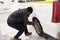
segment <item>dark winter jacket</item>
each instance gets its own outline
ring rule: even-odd
[[[9,22],[14,23],[12,22],[24,23],[24,25],[27,25],[28,21],[28,17],[30,12],[27,11],[26,8],[25,9],[21,9],[17,10],[10,15],[7,20],[7,22]]]

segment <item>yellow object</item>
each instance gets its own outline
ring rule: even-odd
[[[45,0],[48,1],[55,1],[53,0]]]
[[[24,4],[53,4],[53,1],[39,1],[37,2],[24,2]]]

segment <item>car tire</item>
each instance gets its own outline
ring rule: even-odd
[[[41,36],[43,35],[43,31],[42,27],[40,23],[37,19],[34,19],[33,21],[33,25],[38,35]]]

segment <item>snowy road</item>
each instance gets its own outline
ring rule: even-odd
[[[6,20],[7,22],[7,18],[9,15],[9,11],[9,10],[2,11],[1,9],[0,12],[0,40],[11,40],[9,39],[13,40],[11,38],[15,37],[13,36],[17,34],[16,33],[19,31],[8,26]],[[23,40],[47,40],[43,37],[38,36],[33,26],[31,25],[27,25],[29,31],[32,32],[32,35],[27,37],[27,36],[24,35],[24,33],[19,37]],[[7,13],[6,11],[7,11],[8,11]],[[53,40],[53,39],[52,38],[52,40]]]
[[[9,39],[13,40],[11,38],[15,37],[13,36],[15,35],[17,35],[15,34],[19,31],[8,26],[6,20],[7,22],[7,18],[9,15],[9,10],[0,10],[0,40],[11,40]],[[40,37],[36,34],[35,30],[32,25],[27,25],[29,31],[32,32],[32,35],[27,37],[27,36],[24,35],[24,33],[19,37],[23,40],[46,40],[44,38]],[[2,4],[1,3],[1,5],[2,5]]]
[[[1,12],[0,15],[0,40],[11,40],[9,39],[13,40],[11,38],[15,37],[13,36],[15,35],[17,35],[15,34],[19,31],[15,29],[8,26],[6,20],[7,22],[7,19],[10,13],[9,14],[9,10],[8,12],[3,11],[5,12],[0,11]],[[27,37],[27,36],[24,35],[24,33],[19,37],[23,40],[48,40],[43,37],[38,36],[33,26],[31,25],[27,25],[29,31],[32,32],[32,35]],[[54,39],[48,39],[51,40],[56,40]]]
[[[20,38],[23,40],[46,40],[43,38],[38,36],[35,32],[34,28],[31,27],[33,26],[30,26],[28,27],[29,31],[33,33],[32,35],[28,37],[24,35],[24,32]],[[0,34],[0,40],[10,40],[11,39],[12,40],[10,36],[6,34],[4,35]],[[11,35],[11,34],[10,33],[10,35]]]
[[[7,13],[0,13],[0,40],[11,40],[9,39],[13,40],[11,39],[15,36],[13,35],[17,35],[15,34],[19,31],[15,29],[8,26],[6,20],[7,22],[7,18],[9,15],[8,11]],[[33,26],[31,25],[27,25],[28,29],[28,31],[32,32],[32,35],[27,37],[27,36],[24,35],[24,33],[18,38],[21,38],[23,40],[48,40],[43,37],[38,36]],[[48,39],[51,40],[56,40],[54,39]]]
[[[6,22],[7,18],[9,14],[7,12],[6,14],[4,13],[2,14],[0,14],[0,40],[11,40],[9,39],[13,40],[10,38],[14,38],[12,37],[19,31],[17,30],[16,30],[8,26]],[[38,36],[35,31],[34,27],[31,25],[27,25],[29,31],[32,32],[32,35],[27,37],[27,36],[24,35],[24,33],[19,37],[23,40],[46,40],[46,39]]]

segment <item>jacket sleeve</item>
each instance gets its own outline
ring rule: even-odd
[[[27,25],[28,23],[28,16],[24,15],[23,16],[24,25]]]

